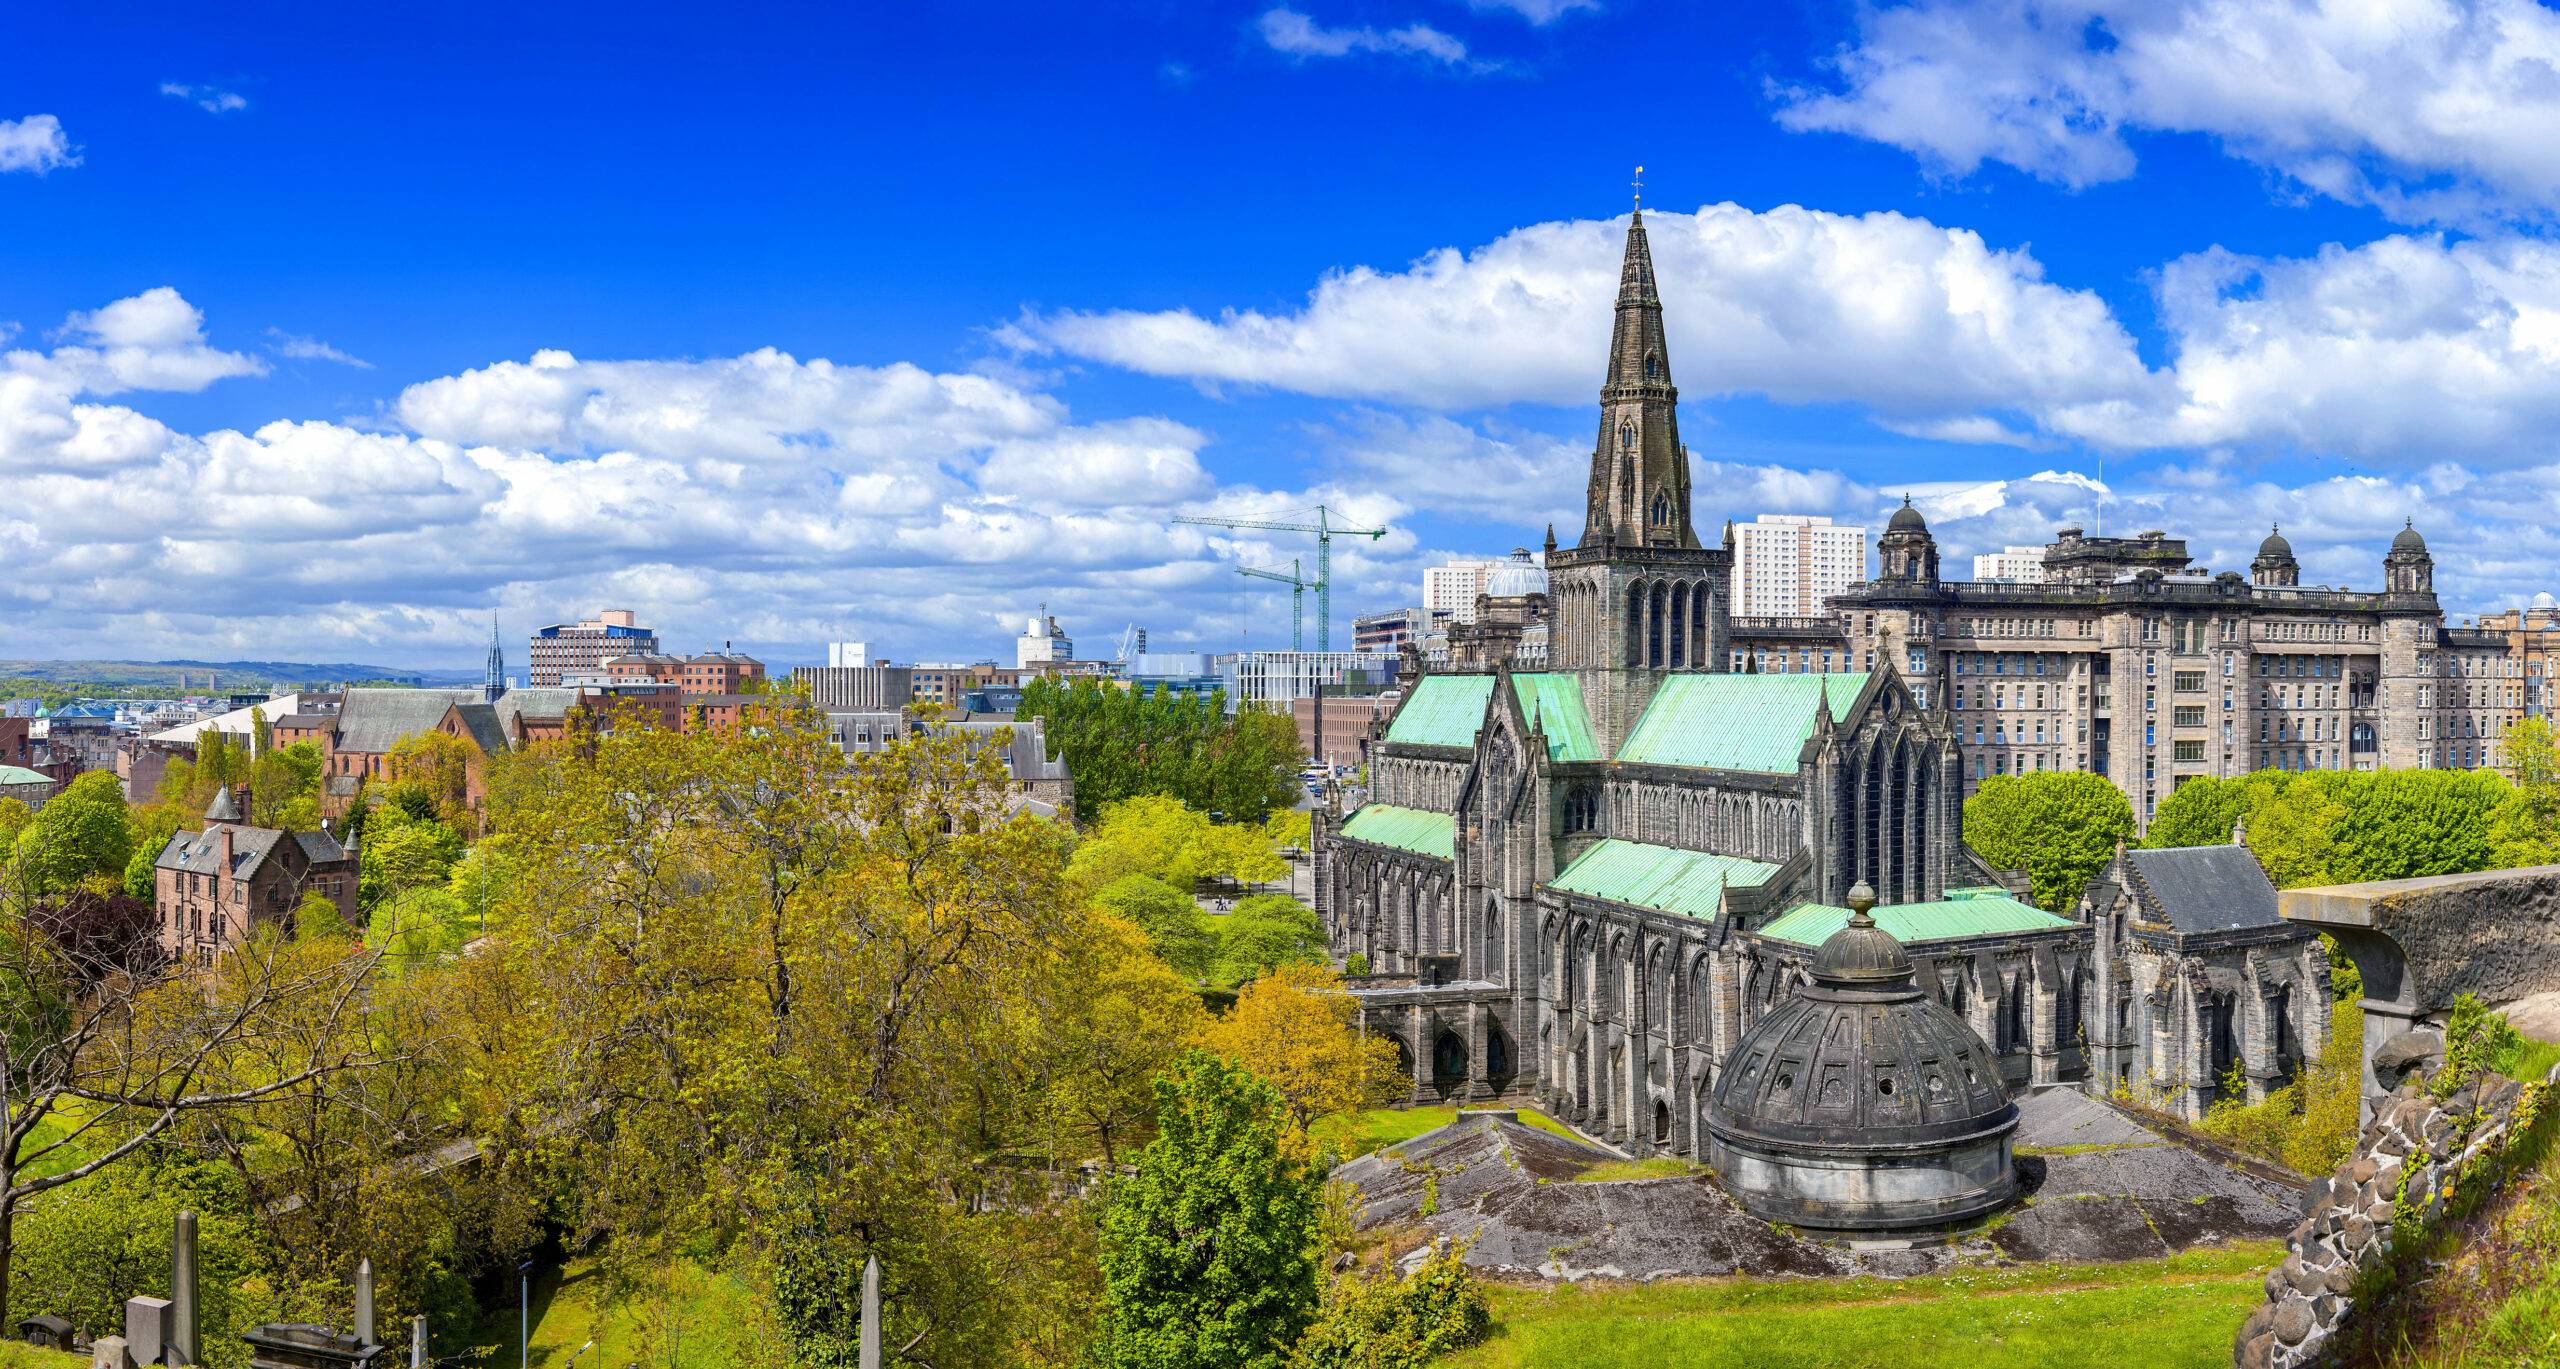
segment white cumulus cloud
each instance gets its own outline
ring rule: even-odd
[[[31,171],[40,175],[58,167],[77,165],[80,159],[55,115],[38,114],[15,120],[0,120],[0,172]]]
[[[2543,216],[2560,206],[2560,13],[2534,0],[1920,0],[1862,9],[1858,37],[1835,55],[1835,87],[1777,86],[1780,123],[1793,129],[1839,131],[1907,149],[1940,173],[1960,175],[1993,161],[2060,184],[2080,187],[2133,174],[2136,133],[2169,132],[2211,135],[2228,151],[2332,197],[2376,206],[2407,221],[2465,221],[2517,210]]]

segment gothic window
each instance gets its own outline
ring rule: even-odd
[[[1564,804],[1564,829],[1567,833],[1596,830],[1598,825],[1598,805],[1596,793],[1588,787],[1576,787],[1567,793]]]
[[[1666,494],[1658,493],[1653,505],[1651,521],[1657,524],[1668,524],[1671,520],[1671,506]]]
[[[1645,377],[1649,382],[1657,377],[1658,369],[1658,356],[1654,354],[1648,354],[1645,363]]]
[[[1622,422],[1619,435],[1622,449],[1632,451],[1635,445],[1635,430],[1631,423]]]

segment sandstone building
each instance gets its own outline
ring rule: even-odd
[[[2299,1065],[2308,1030],[2268,1028],[2269,989],[2306,1004],[2315,987],[2298,932],[2206,930],[2255,915],[2178,902],[2166,915],[2130,875],[2061,917],[2022,902],[2023,876],[1990,868],[1961,841],[1961,804],[1977,759],[2007,744],[2019,715],[2040,718],[2047,735],[2106,706],[2060,692],[2095,685],[2060,672],[2064,647],[2139,684],[2149,653],[2157,697],[2180,695],[2181,672],[2231,654],[2232,721],[2309,717],[2309,688],[2349,677],[2290,673],[2293,661],[2357,656],[2353,635],[2259,636],[2269,649],[2243,653],[2239,615],[2150,614],[2183,550],[2151,537],[2050,558],[2098,578],[2002,589],[2085,593],[2084,611],[2030,640],[1975,624],[1960,638],[1942,630],[1969,587],[1940,584],[1935,548],[1916,510],[1897,511],[1882,539],[1882,573],[1818,618],[1732,614],[1733,532],[1711,546],[1696,535],[1659,298],[1640,217],[1631,221],[1582,530],[1573,547],[1548,546],[1542,583],[1521,575],[1452,653],[1465,667],[1432,674],[1408,652],[1409,688],[1369,744],[1369,802],[1345,816],[1316,816],[1316,904],[1337,958],[1367,962],[1353,983],[1365,1027],[1399,1041],[1414,1101],[1501,1097],[1535,1102],[1631,1150],[1708,1155],[1708,1103],[1745,1033],[1811,980],[1819,947],[1850,923],[1853,889],[1910,959],[1910,987],[1979,1036],[2002,1083],[2022,1087],[2103,1079],[2168,1090],[2190,1111],[2220,1095],[2183,1062],[2241,1040],[2253,1089]],[[2394,556],[2395,589],[2377,596],[2376,623],[2440,655],[2421,547]],[[2284,661],[2303,707],[2239,706],[2244,661]],[[2205,604],[2308,602],[2223,581],[2199,585]],[[1547,634],[1541,669],[1504,648],[1534,618]],[[2303,611],[2272,612],[2250,624],[2311,622]],[[1977,716],[2003,721],[1978,744],[1969,731]],[[2080,750],[2048,740],[2045,768]],[[2019,666],[2036,641],[2048,673]],[[2134,561],[2133,579],[2090,568]]]

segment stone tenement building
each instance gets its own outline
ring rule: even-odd
[[[2045,552],[2045,584],[1941,582],[1935,543],[1916,510],[1898,510],[1881,542],[1878,578],[1830,600],[1821,646],[1863,663],[1881,657],[1947,696],[1965,786],[2002,774],[2050,770],[2091,770],[2113,780],[2146,824],[2164,796],[2187,779],[2271,769],[2482,768],[2496,765],[2496,740],[2527,706],[2520,633],[2448,626],[2434,592],[2432,559],[2415,529],[2400,531],[2382,562],[2378,591],[2302,585],[2289,544],[2271,531],[2246,576],[2192,567],[2184,542],[2150,531],[2133,538],[2099,538],[2065,527]],[[1752,654],[1797,649],[1788,669],[1801,668],[1804,646],[1736,628]]]
[[[2238,1053],[2253,1088],[2298,1066],[2308,1033],[2265,1021],[2277,997],[2233,987],[2280,985],[2291,1003],[2314,1003],[2302,947],[2326,976],[2315,939],[2286,929],[2237,938],[2193,931],[2266,920],[2245,889],[2222,898],[2208,879],[2179,885],[2171,924],[2157,902],[2100,888],[2069,918],[2021,903],[2022,875],[1990,869],[1960,838],[1971,720],[1888,632],[1826,616],[1787,665],[1729,610],[1733,553],[1696,537],[1658,296],[1641,219],[1631,221],[1582,535],[1500,596],[1468,670],[1417,674],[1369,746],[1371,801],[1345,817],[1319,812],[1314,840],[1316,905],[1337,958],[1364,957],[1370,975],[1351,978],[1364,1026],[1400,1042],[1414,1100],[1512,1098],[1539,1103],[1630,1149],[1706,1156],[1708,1099],[1743,1035],[1810,978],[1818,947],[1849,923],[1851,890],[1868,885],[1875,923],[1908,951],[1913,987],[1980,1035],[2004,1081],[2028,1086],[2110,1076],[2166,1094],[2191,1111],[2218,1097],[2220,1046]],[[1911,513],[1886,533],[1888,564],[1935,580],[1935,554]],[[1518,670],[1500,642],[1541,607],[1550,650],[1546,669]],[[1993,672],[2004,708],[2022,675]],[[2091,906],[2114,918],[2103,956]]]

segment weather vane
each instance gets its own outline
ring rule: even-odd
[[[1640,210],[1641,202],[1641,189],[1642,183],[1641,178],[1644,168],[1639,165],[1635,170],[1635,178],[1631,183],[1634,193],[1635,207]]]

